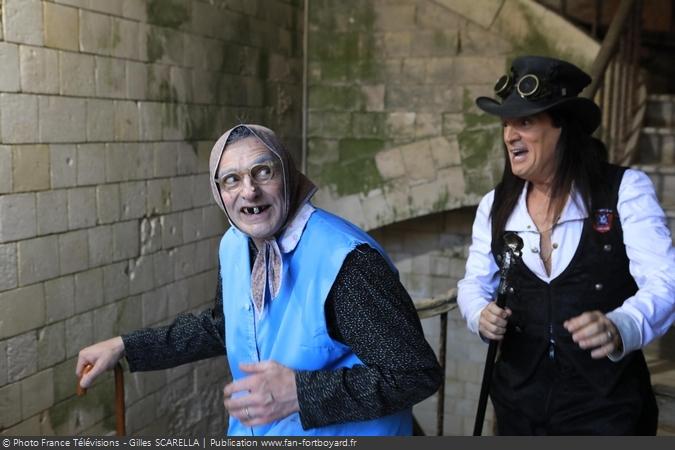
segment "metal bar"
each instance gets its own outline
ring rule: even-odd
[[[443,381],[438,391],[437,420],[436,426],[437,436],[443,436],[444,430],[444,417],[445,391],[446,369],[447,330],[448,322],[448,312],[445,312],[440,315],[440,328],[439,363],[442,369],[443,377]]]

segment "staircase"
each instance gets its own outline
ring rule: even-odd
[[[639,142],[638,163],[634,167],[647,173],[654,183],[657,194],[668,219],[671,235],[675,236],[675,95],[649,95],[644,127]],[[645,354],[652,377],[652,381],[659,408],[659,435],[675,436],[675,326],[665,335],[645,348]]]

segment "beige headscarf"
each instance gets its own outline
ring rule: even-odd
[[[210,172],[210,182],[212,193],[217,204],[226,215],[231,225],[242,231],[229,215],[224,206],[220,191],[216,183],[216,176],[219,164],[226,147],[227,140],[232,132],[239,127],[245,127],[275,155],[279,158],[282,167],[284,199],[282,207],[283,224],[275,236],[265,241],[263,248],[259,248],[251,273],[251,293],[257,309],[262,310],[264,300],[265,282],[269,285],[272,298],[278,294],[281,282],[282,266],[283,262],[277,239],[293,219],[302,206],[307,202],[316,191],[316,186],[303,174],[296,167],[290,154],[277,137],[273,131],[263,126],[251,124],[240,124],[225,132],[217,141],[212,149],[209,162]]]

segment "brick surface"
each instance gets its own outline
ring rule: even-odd
[[[49,150],[46,145],[24,145],[12,147],[13,154],[12,165],[13,172],[12,176],[13,188],[14,192],[43,190],[48,189],[50,185],[50,159]]]
[[[20,46],[19,50],[20,60],[21,88],[23,92],[58,94],[59,77],[54,75],[54,69],[58,67],[58,52],[54,50],[43,48],[28,46]]]
[[[67,194],[65,190],[55,190],[37,193],[37,233],[40,235],[62,232],[68,230],[67,207]]]
[[[0,196],[0,242],[5,242],[9,241],[34,237],[37,231],[36,222],[36,200],[34,194],[15,194]]]
[[[125,220],[141,218],[146,212],[146,182],[129,182],[119,184],[120,192],[120,199],[121,219]]]
[[[35,96],[23,94],[12,94],[4,93],[0,95],[0,135],[5,143],[33,143],[38,142],[38,100]]]
[[[114,129],[113,136],[116,141],[137,141],[139,137],[139,129],[138,106],[136,102],[124,101],[116,101],[114,105]]]
[[[38,359],[38,369],[41,370],[59,363],[65,359],[65,331],[64,322],[58,322],[54,324],[43,328],[38,331],[37,339]]]
[[[10,193],[12,190],[12,172],[13,168],[12,159],[12,150],[10,146],[0,146],[0,194],[6,193]]]
[[[77,185],[89,185],[103,183],[105,180],[105,146],[102,144],[82,144],[77,146]]]
[[[106,55],[110,54],[112,46],[112,20],[110,16],[81,9],[79,11],[79,42],[80,50],[85,52]]]
[[[92,187],[83,187],[83,188],[68,189],[68,217],[69,229],[74,229],[94,226],[96,223],[96,189]]]
[[[112,304],[97,308],[94,312],[94,341],[99,342],[103,340],[109,339],[117,335],[117,328],[116,324],[117,320],[117,304]]]
[[[139,51],[139,39],[144,39],[145,36],[140,35],[138,22],[116,18],[112,18],[112,55],[116,57],[130,59],[138,60],[140,56]]]
[[[76,98],[60,97],[48,96],[50,97],[40,97],[39,102],[39,133],[40,141],[47,143],[70,142],[83,142],[86,138],[86,130],[83,125],[85,122],[85,100]]]
[[[17,273],[17,255],[16,244],[4,244],[0,246],[0,291],[4,291],[16,287],[18,282]]]
[[[9,42],[14,42],[35,45],[39,46],[43,44],[43,26],[42,3],[40,0],[5,0],[3,3],[3,11],[4,39]]]
[[[37,341],[35,332],[33,331],[11,338],[7,340],[8,379],[11,383],[20,380],[33,374],[37,371]]]
[[[60,274],[63,275],[81,271],[89,267],[88,252],[87,230],[79,230],[61,234],[58,237],[60,269]]]
[[[19,54],[18,45],[0,42],[0,67],[4,67],[0,74],[0,91],[5,92],[14,92],[19,91],[20,87]]]
[[[139,224],[137,220],[132,220],[125,222],[120,222],[113,225],[113,257],[115,261],[122,259],[132,258],[138,256],[139,252]]]
[[[59,188],[75,186],[77,179],[77,161],[76,146],[68,144],[64,145],[54,144],[49,146],[50,152],[50,175],[52,188]]]
[[[79,350],[93,343],[93,312],[88,312],[83,314],[77,315],[69,318],[65,320],[66,339],[66,357],[72,357],[78,354]]]
[[[99,57],[95,57],[95,73],[96,95],[101,97],[120,98],[126,97],[126,69],[125,64],[120,64],[119,60],[113,58]]]
[[[103,305],[103,271],[99,268],[79,273],[74,276],[75,288],[75,312],[78,313],[91,310]]]
[[[96,192],[97,214],[99,223],[106,224],[119,220],[120,216],[120,202],[119,185],[117,184],[97,185]]]
[[[78,11],[76,8],[45,2],[43,4],[44,26],[44,46],[76,51],[79,49],[79,22]]]
[[[59,53],[59,84],[60,88],[59,91],[62,95],[83,96],[93,96],[95,93],[94,70],[94,57],[91,55],[63,51]]]
[[[128,296],[129,288],[129,279],[127,273],[126,274],[128,265],[126,261],[105,266],[103,266],[103,283],[104,299],[105,303],[109,303],[113,301],[121,299]]]
[[[91,267],[97,267],[102,265],[111,263],[113,260],[113,237],[112,226],[100,226],[98,227],[87,229],[88,234],[89,250],[89,259]]]
[[[34,375],[25,379],[21,383],[21,402],[22,416],[24,419],[50,407],[53,403],[53,374],[51,368],[37,373]]]
[[[74,315],[74,283],[72,275],[62,277],[44,282],[44,299],[47,323],[53,323]]]
[[[147,64],[133,61],[126,61],[126,80],[127,84],[126,93],[128,99],[143,100],[148,97],[148,68]]]
[[[19,383],[15,383],[0,387],[0,428],[7,428],[17,423],[21,420],[21,408],[16,406],[21,405],[21,388]]]
[[[111,141],[113,138],[113,102],[109,100],[86,99],[86,136],[88,141],[93,141],[97,142],[104,141]]]
[[[26,285],[56,277],[59,273],[59,256],[58,239],[56,235],[52,235],[28,240],[20,241],[17,246],[18,250],[19,285]]]

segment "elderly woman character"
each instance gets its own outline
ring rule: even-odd
[[[141,330],[85,348],[80,352],[76,371],[79,376],[87,363],[94,367],[80,382],[86,388],[96,376],[125,356],[132,371],[160,369],[226,353],[234,380],[224,388],[225,406],[230,414],[229,435],[403,435],[412,433],[411,406],[434,393],[442,379],[435,355],[425,340],[412,301],[398,280],[397,272],[380,246],[357,227],[308,203],[316,187],[295,168],[289,154],[271,130],[257,125],[240,125],[225,133],[215,144],[209,161],[213,196],[232,224],[221,240],[219,251],[219,280],[214,307],[198,316],[183,313],[168,327]]]
[[[592,79],[580,69],[567,62],[549,58],[528,56],[515,59],[509,74],[502,77],[494,88],[499,101],[484,97],[477,99],[479,108],[502,119],[505,163],[502,181],[479,202],[465,276],[459,283],[458,302],[470,329],[485,339],[502,340],[501,353],[496,364],[490,394],[494,404],[499,434],[655,434],[657,410],[641,348],[670,328],[674,317],[675,285],[675,255],[663,211],[658,204],[652,184],[643,172],[607,164],[604,144],[590,136],[600,123],[600,109],[593,101],[577,96]],[[498,281],[499,259],[504,231],[515,231],[524,241],[522,261],[512,271],[512,291],[503,310],[492,301]]]

